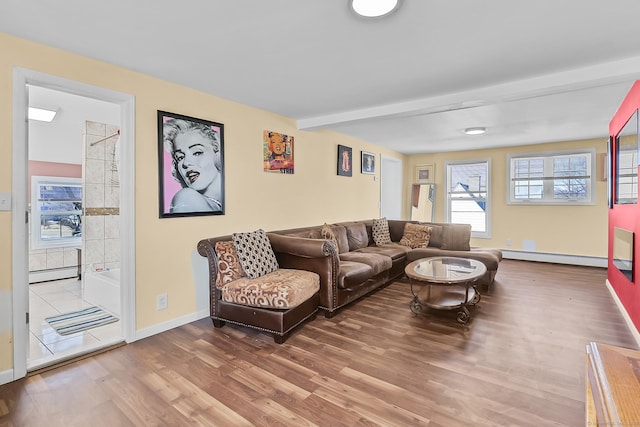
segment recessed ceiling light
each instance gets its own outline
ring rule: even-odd
[[[466,128],[464,132],[469,135],[475,135],[484,134],[487,130],[487,128],[483,127],[469,127],[471,128]]]
[[[381,17],[390,14],[399,8],[401,0],[350,0],[352,10],[362,17],[371,18]]]
[[[56,111],[49,110],[32,107],[28,107],[28,118],[31,120],[50,122],[54,119],[57,113]]]

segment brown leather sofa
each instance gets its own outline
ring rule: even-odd
[[[412,221],[388,220],[391,239],[393,243],[380,246],[375,245],[372,232],[373,220],[365,220],[336,223],[331,225],[338,242],[337,249],[319,236],[321,225],[302,228],[274,231],[268,235],[279,262],[294,268],[312,271],[320,275],[320,307],[328,318],[333,316],[338,309],[402,276],[406,265],[415,259],[442,256],[453,256],[471,258],[483,262],[487,268],[487,274],[478,282],[487,289],[493,281],[502,257],[501,251],[497,249],[470,249],[471,226],[463,224],[428,223],[432,228],[431,240],[428,247],[412,249],[398,243],[403,236],[405,224]]]
[[[237,303],[224,300],[222,291],[216,283],[220,268],[216,247],[217,242],[231,242],[232,236],[222,236],[204,239],[198,242],[197,248],[200,255],[207,258],[209,267],[210,297],[210,316],[216,329],[224,326],[226,322],[259,330],[271,334],[275,342],[279,344],[283,343],[299,325],[314,318],[318,310],[319,304],[319,291],[295,307],[284,309],[277,309]],[[292,268],[285,262],[279,262],[279,269],[288,269]],[[304,242],[297,246],[301,255],[305,254]],[[260,278],[257,278],[251,286],[260,288]],[[250,293],[256,289],[246,289]],[[310,274],[305,271],[300,273]]]
[[[294,328],[313,317],[317,308],[323,310],[326,317],[331,317],[342,307],[402,276],[406,265],[415,259],[442,256],[454,256],[471,258],[484,262],[488,271],[479,284],[488,287],[493,281],[503,254],[498,249],[474,249],[469,246],[471,226],[462,224],[427,223],[433,228],[428,247],[412,249],[399,243],[404,233],[405,224],[412,221],[388,220],[389,232],[392,243],[376,246],[373,240],[373,220],[339,222],[330,226],[337,240],[337,245],[323,238],[320,233],[322,225],[292,229],[273,231],[267,234],[280,268],[310,271],[317,274],[320,280],[319,293],[300,306],[286,311],[248,307],[223,301],[216,285],[218,262],[214,247],[216,242],[230,240],[231,236],[215,237],[201,240],[198,244],[198,252],[209,260],[211,317],[216,327],[222,327],[226,321],[272,333],[276,342],[283,342]]]

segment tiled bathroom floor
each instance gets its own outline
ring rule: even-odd
[[[55,315],[86,308],[92,305],[82,299],[82,282],[74,278],[41,283],[29,284],[30,319],[29,326],[29,354],[27,363],[28,371],[94,350],[107,343],[117,342],[121,336],[122,320],[117,322],[69,335],[61,336],[46,322],[45,318]]]

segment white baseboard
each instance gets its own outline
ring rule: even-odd
[[[626,323],[629,329],[635,340],[638,347],[640,347],[640,331],[637,330],[630,317],[608,279],[606,281],[606,285],[614,300]]]
[[[9,369],[11,370],[1,371],[0,374],[0,385],[6,384],[13,381],[14,379],[14,373],[13,369]]]
[[[509,250],[502,249],[503,258],[509,259],[532,261],[565,264],[598,267],[602,267],[606,268],[608,265],[608,258],[582,256],[576,255],[570,255],[546,253]]]
[[[71,267],[67,268],[63,268],[37,271],[29,272],[29,283],[35,283],[69,278],[73,278],[78,276],[77,267]]]
[[[210,316],[210,312],[208,309],[202,310],[161,323],[152,326],[148,328],[137,330],[135,338],[137,340],[149,337],[156,334],[161,333],[166,331]]]

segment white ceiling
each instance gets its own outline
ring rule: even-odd
[[[299,129],[331,129],[409,154],[593,138],[607,138],[609,121],[635,79],[640,79],[640,45],[637,34],[640,0],[544,0],[528,1],[502,0],[404,0],[400,10],[383,20],[362,20],[349,11],[348,0],[191,0],[185,3],[165,0],[90,2],[84,0],[4,0],[0,18],[0,31],[87,56],[297,119]],[[482,136],[464,136],[464,127],[486,126],[490,130]]]
[[[83,135],[85,131],[85,121],[93,121],[118,126],[120,125],[120,106],[116,104],[40,87],[29,86],[29,102],[31,106],[57,111],[56,117],[51,123],[29,120],[29,160],[76,164],[83,164]]]

